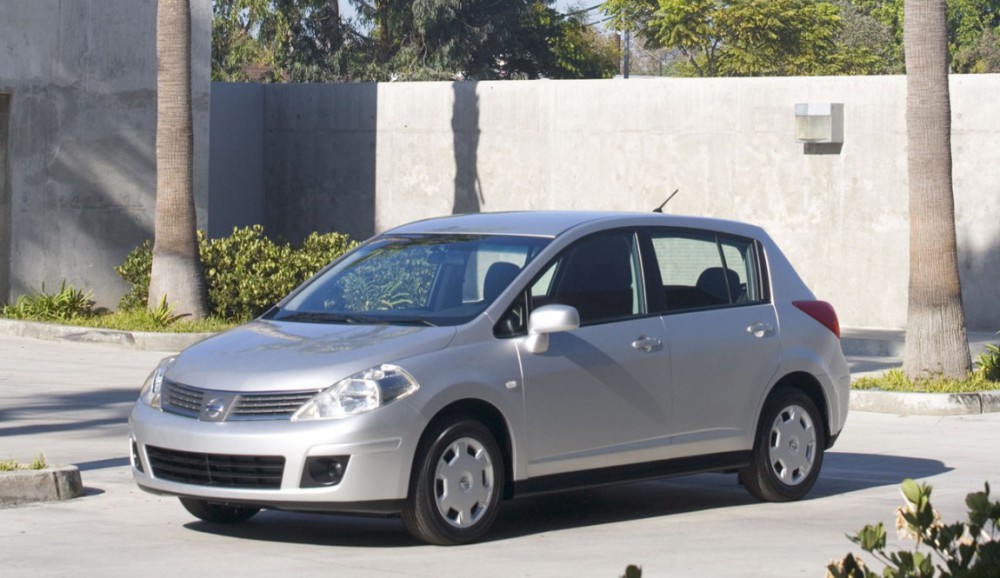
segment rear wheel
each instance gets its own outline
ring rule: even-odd
[[[740,480],[749,493],[760,500],[777,502],[796,500],[805,496],[813,488],[821,468],[826,440],[824,426],[814,402],[805,394],[797,390],[785,390],[777,393],[767,404],[761,417],[756,435],[751,464],[740,471]]]
[[[468,419],[455,419],[442,424],[434,430],[417,455],[409,494],[401,516],[406,528],[415,537],[431,544],[448,545],[468,543],[480,539],[491,527],[496,517],[505,474],[502,454],[491,432],[479,422]]]
[[[206,522],[224,524],[230,524],[241,523],[251,518],[259,512],[261,508],[210,502],[203,500],[191,498],[179,498],[182,505],[194,516]]]

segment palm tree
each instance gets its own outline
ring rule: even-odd
[[[950,97],[949,93],[946,0],[904,0],[904,44],[907,81],[907,129],[910,227],[909,300],[904,370],[911,378],[935,374],[964,379],[971,367],[959,277],[952,177]]]
[[[193,127],[191,103],[191,17],[190,0],[158,0],[156,37],[157,55],[157,123],[156,146],[157,183],[153,258],[149,294],[149,306],[155,308],[165,299],[175,314],[203,318],[206,312],[205,286],[199,257],[192,175],[193,151]]]

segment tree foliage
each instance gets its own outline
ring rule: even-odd
[[[724,76],[847,74],[898,74],[903,72],[903,0],[608,0],[603,7],[614,29],[639,33],[649,46],[677,50],[684,56],[684,64],[674,69],[678,75]],[[948,36],[952,70],[958,72],[1000,72],[1000,0],[949,0],[948,5]]]
[[[613,47],[595,32],[574,19],[563,16],[554,9],[550,0],[349,0],[357,17],[350,21],[340,16],[336,0],[213,0],[213,78],[217,80],[277,82],[368,81],[445,79],[552,78],[608,77],[614,73],[617,60]]]
[[[625,29],[635,29],[653,44],[678,50],[684,55],[686,65],[678,68],[679,74],[697,76],[758,76],[836,74],[855,70],[869,55],[864,46],[854,46],[850,52],[841,50],[838,42],[843,26],[837,4],[812,0],[739,0],[726,2],[721,0],[610,0],[604,5],[615,26]]]

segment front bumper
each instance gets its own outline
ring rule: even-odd
[[[424,418],[403,400],[368,413],[344,419],[295,422],[285,420],[238,422],[205,422],[153,409],[139,402],[129,416],[134,480],[142,489],[155,493],[232,503],[244,503],[279,509],[391,513],[407,495],[413,458],[420,433],[426,425]],[[150,446],[170,451],[238,457],[251,456],[281,457],[284,462],[279,485],[269,489],[217,485],[213,482],[185,483],[163,478],[150,460]],[[348,457],[346,468],[338,484],[320,487],[305,487],[303,473],[308,457]]]

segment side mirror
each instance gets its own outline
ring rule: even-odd
[[[553,304],[541,307],[530,314],[528,326],[528,335],[525,342],[526,349],[532,353],[544,353],[549,348],[549,334],[577,329],[580,324],[579,313],[573,306]]]

